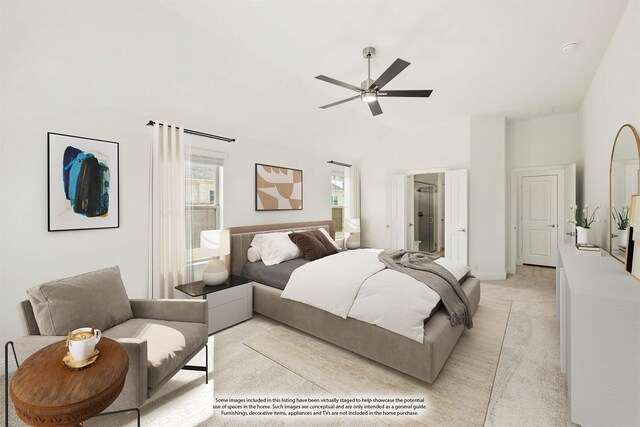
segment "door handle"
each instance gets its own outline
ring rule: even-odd
[[[386,228],[389,229],[390,227],[390,225],[386,225]]]
[[[466,232],[466,229],[462,228],[464,229],[459,229],[455,231],[463,232]]]
[[[415,225],[411,223],[410,222],[409,227],[413,227]]]
[[[576,237],[576,233],[574,232],[569,232],[565,233],[566,235],[574,237],[575,235]]]
[[[554,228],[557,226],[554,224],[549,225],[547,226],[550,227]]]

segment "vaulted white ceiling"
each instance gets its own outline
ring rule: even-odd
[[[3,12],[12,19],[3,20],[3,60],[15,85],[26,85],[36,94],[44,84],[49,92],[65,98],[71,89],[61,84],[72,75],[75,86],[86,89],[73,94],[78,109],[98,101],[112,111],[179,123],[194,129],[231,136],[242,140],[288,146],[342,160],[356,159],[377,145],[399,142],[442,144],[425,138],[433,129],[451,129],[461,123],[461,118],[477,114],[503,114],[513,118],[577,110],[585,94],[625,8],[627,1],[380,1],[233,1],[42,2],[34,10],[21,3],[3,3]],[[381,99],[384,114],[374,117],[359,99],[323,111],[319,106],[351,96],[351,91],[313,79],[320,73],[357,85],[366,78],[366,62],[361,49],[372,45],[378,50],[371,67],[374,79],[399,57],[412,63],[386,89],[434,89],[430,99]],[[560,46],[573,40],[580,43],[575,52],[561,53]]]
[[[312,134],[334,124],[339,127],[346,122],[356,124],[353,129],[372,128],[379,132],[409,132],[421,123],[437,121],[441,116],[498,113],[513,118],[572,111],[579,107],[626,5],[626,1],[414,1],[351,2],[313,1],[264,2],[226,1],[210,3],[171,3],[164,6],[215,36],[216,42],[225,44],[224,57],[217,56],[216,67],[234,67],[234,62],[243,64],[233,72],[237,91],[250,105],[252,124],[273,130],[300,127]],[[374,79],[398,57],[411,62],[410,66],[388,85],[386,89],[434,89],[430,99],[381,99],[384,115],[372,117],[366,105],[358,100],[326,110],[318,110],[318,106],[352,96],[351,91],[313,79],[316,75],[323,74],[357,85],[366,78],[366,63],[361,52],[365,46],[375,46],[377,53],[371,64]],[[579,47],[568,54],[560,50],[561,44],[577,40]],[[200,54],[216,56],[219,51],[214,46]]]
[[[270,2],[225,1],[176,7],[176,12],[187,17],[238,48],[238,55],[250,54],[282,71],[284,76],[308,83],[309,90],[304,94],[313,106],[348,97],[350,91],[311,79],[319,73],[357,84],[366,77],[366,61],[362,58],[361,49],[370,45],[376,47],[377,53],[372,66],[374,75],[379,75],[397,56],[413,63],[388,88],[432,88],[436,91],[430,100],[384,100],[385,110],[392,114],[401,104],[423,113],[452,114],[504,113],[511,115],[553,107],[559,110],[574,109],[580,104],[627,2],[623,1],[524,1],[328,2],[324,1]],[[260,79],[257,68],[245,70],[244,76],[267,86],[274,83]],[[578,49],[568,54],[561,52],[560,45],[571,41],[579,42]],[[348,106],[368,114],[368,110],[355,103]]]

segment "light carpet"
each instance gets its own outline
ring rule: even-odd
[[[555,269],[519,267],[518,274],[510,276],[506,281],[482,282],[482,300],[492,297],[514,300],[498,365],[486,419],[484,425],[488,427],[525,426],[557,427],[571,426],[565,380],[559,369],[559,332],[558,319],[555,313]],[[307,423],[284,418],[267,421],[244,418],[234,419],[213,415],[211,406],[212,396],[263,396],[273,394],[286,394],[320,398],[333,396],[329,392],[248,347],[244,343],[254,337],[262,335],[282,324],[256,314],[252,319],[219,332],[210,338],[210,349],[213,348],[215,367],[211,364],[212,375],[208,387],[204,383],[201,372],[181,371],[151,400],[142,407],[142,426],[239,425],[272,426],[310,424],[317,425],[368,426],[386,424],[368,419],[364,420],[351,419],[345,421],[332,419]],[[85,426],[135,426],[135,417],[127,414],[91,419]],[[10,426],[25,425],[17,421],[12,404],[10,410]],[[0,413],[4,414],[3,388],[0,386]],[[194,364],[203,363],[205,354],[201,352]],[[479,329],[473,328],[469,336]]]
[[[427,408],[420,417],[382,418],[382,422],[397,424],[401,422],[434,426],[478,426],[484,423],[511,306],[511,300],[483,297],[474,315],[474,328],[464,333],[434,384],[429,384],[406,375],[319,339],[285,326],[276,327],[245,341],[246,345],[337,397],[424,397]]]
[[[518,274],[510,276],[506,281],[482,282],[482,296],[497,296],[513,300],[511,312],[485,424],[486,427],[520,426],[560,427],[575,426],[570,420],[570,410],[567,396],[565,376],[560,372],[560,356],[559,319],[555,311],[555,269],[526,266],[518,266]]]

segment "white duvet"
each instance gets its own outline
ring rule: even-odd
[[[407,275],[387,268],[378,260],[379,249],[361,249],[342,252],[306,264],[294,270],[281,297],[310,305],[344,318],[349,317],[381,327],[421,343],[424,339],[424,323],[440,300],[439,295],[426,285]],[[436,262],[449,270],[458,280],[469,271],[441,257]]]
[[[319,308],[346,319],[364,281],[385,268],[384,264],[378,260],[379,250],[370,249],[345,251],[310,262],[294,270],[280,297],[293,300]]]

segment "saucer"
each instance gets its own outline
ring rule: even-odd
[[[93,364],[98,358],[99,354],[99,350],[95,349],[90,357],[82,361],[78,361],[73,358],[69,352],[63,357],[62,361],[65,367],[70,370],[81,370],[86,368]]]

